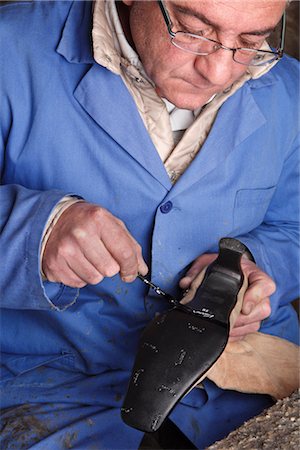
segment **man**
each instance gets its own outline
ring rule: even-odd
[[[122,424],[120,412],[141,331],[157,312],[169,308],[165,301],[151,292],[136,278],[138,273],[146,275],[164,289],[179,298],[192,280],[215,256],[221,236],[235,236],[248,247],[257,264],[245,259],[242,266],[249,282],[242,309],[230,336],[236,340],[258,330],[295,342],[297,334],[297,318],[289,302],[297,296],[298,190],[296,171],[298,62],[269,49],[265,41],[281,19],[286,1],[174,1],[159,2],[17,2],[1,6],[1,128],[2,178],[1,207],[2,291],[2,444],[4,448],[138,448],[143,434]],[[193,389],[175,408],[170,417],[198,448],[205,447],[272,403],[270,396],[223,390],[207,379],[201,388]]]

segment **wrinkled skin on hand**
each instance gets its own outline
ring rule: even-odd
[[[274,282],[268,275],[258,268],[256,264],[243,256],[241,261],[241,265],[244,275],[248,280],[248,286],[243,299],[241,311],[236,320],[234,325],[230,331],[230,341],[241,339],[248,334],[258,331],[262,321],[268,317],[271,312],[270,297],[275,291],[276,287]],[[196,259],[184,277],[180,281],[180,287],[185,290],[195,287],[195,283],[199,283],[199,279],[196,279],[200,272],[216,259],[217,254],[204,254]]]
[[[111,277],[119,273],[123,281],[128,282],[134,281],[138,273],[146,275],[148,268],[142,256],[142,251],[140,246],[130,234],[123,222],[114,216],[108,211],[100,206],[84,202],[78,202],[69,207],[61,216],[51,232],[44,251],[42,263],[42,270],[47,279],[52,282],[59,282],[68,286],[80,288],[88,284],[96,284],[102,281],[104,277]]]

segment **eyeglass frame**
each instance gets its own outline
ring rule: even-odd
[[[268,64],[283,57],[284,49],[285,38],[286,22],[286,15],[285,10],[281,19],[281,23],[280,40],[279,45],[276,51],[268,50],[264,50],[249,48],[238,47],[236,48],[232,48],[225,46],[221,43],[212,39],[190,33],[189,32],[181,31],[174,32],[172,29],[173,25],[167,9],[165,5],[163,0],[157,0],[160,10],[162,14],[170,37],[172,42],[178,32],[186,34],[203,41],[210,42],[214,43],[216,48],[212,52],[208,53],[199,53],[190,51],[173,44],[177,48],[188,53],[190,53],[201,56],[207,56],[214,53],[220,49],[232,51],[232,57],[235,62],[239,64],[246,65],[252,65],[242,63],[234,59],[235,53],[239,50],[253,51],[253,53],[257,53],[257,52],[274,55],[274,59],[270,61],[263,62],[256,65],[261,65]]]

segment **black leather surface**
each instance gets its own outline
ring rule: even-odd
[[[142,334],[128,390],[121,413],[124,422],[133,427],[146,432],[156,432],[178,401],[184,396],[218,359],[227,344],[229,331],[229,320],[230,314],[236,303],[238,293],[243,282],[243,275],[239,265],[242,254],[247,250],[238,240],[226,238],[220,241],[220,252],[218,258],[208,268],[205,277],[194,298],[187,306],[179,305],[160,315],[150,322]]]

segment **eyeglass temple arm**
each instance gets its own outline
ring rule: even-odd
[[[278,51],[279,55],[282,56],[283,54],[284,47],[285,41],[286,22],[286,12],[284,12],[282,18],[281,35],[280,41],[280,45]]]
[[[169,15],[167,10],[162,0],[158,0],[157,2],[159,6],[163,16],[169,32],[173,37],[174,34],[172,30],[171,31],[172,26],[172,22]]]

